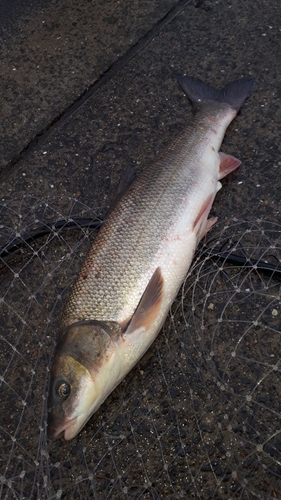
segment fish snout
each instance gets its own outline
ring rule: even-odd
[[[74,430],[76,426],[77,418],[74,418],[74,419],[66,421],[60,426],[56,427],[48,424],[47,433],[47,437],[52,440],[56,440],[62,438],[66,440],[68,440],[72,438],[74,434],[73,431]]]

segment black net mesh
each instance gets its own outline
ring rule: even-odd
[[[0,497],[4,499],[86,499],[163,499],[192,498],[213,499],[262,499],[281,498],[281,437],[280,432],[281,402],[280,361],[281,357],[280,292],[281,225],[263,221],[246,221],[231,219],[216,225],[199,248],[192,266],[162,330],[154,344],[121,384],[109,397],[76,438],[69,442],[62,441],[48,442],[46,436],[46,400],[49,370],[62,308],[67,292],[96,233],[81,220],[98,220],[101,211],[91,209],[75,199],[63,198],[57,203],[55,199],[41,200],[27,195],[20,200],[7,200],[0,205],[0,227],[2,254],[0,261],[1,346],[0,359],[1,408]],[[233,262],[229,262],[228,255],[235,255]],[[58,228],[55,221],[63,221]]]

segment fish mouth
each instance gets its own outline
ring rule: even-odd
[[[76,428],[77,418],[78,417],[75,418],[67,421],[62,425],[58,427],[54,427],[52,426],[48,427],[48,437],[53,440],[56,440],[64,437],[65,440],[69,440],[77,433],[73,430]]]

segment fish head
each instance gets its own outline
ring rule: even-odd
[[[72,439],[81,429],[116,385],[115,375],[111,369],[116,354],[116,341],[120,328],[114,323],[90,320],[88,321],[81,321],[67,327],[62,332],[52,362],[48,400],[48,437],[55,439],[63,437],[67,440]]]

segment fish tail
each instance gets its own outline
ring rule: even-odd
[[[255,81],[254,79],[244,79],[236,80],[228,84],[222,89],[219,90],[214,88],[210,85],[196,78],[185,75],[178,75],[178,81],[183,90],[187,95],[191,102],[196,106],[200,105],[205,101],[212,101],[229,104],[232,108],[238,112],[246,100],[253,92]]]

